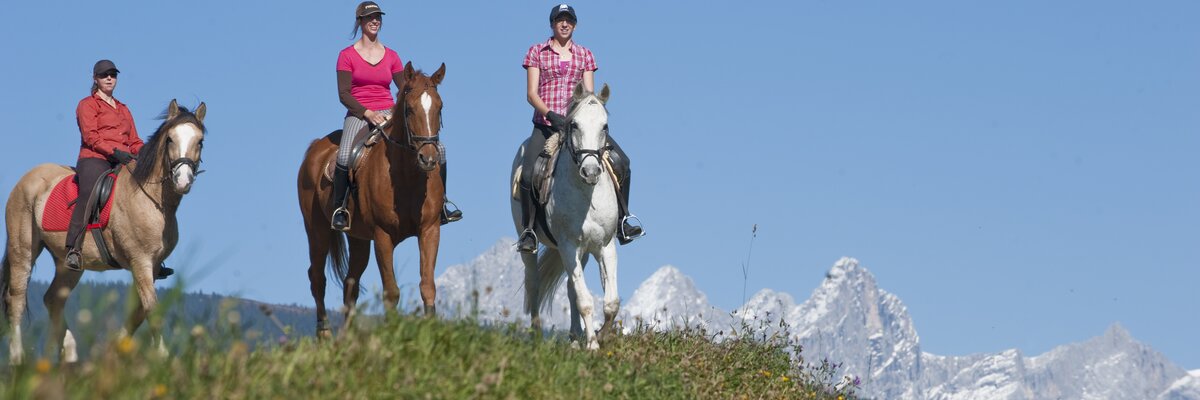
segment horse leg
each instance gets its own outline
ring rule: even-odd
[[[585,253],[579,248],[572,244],[560,245],[561,256],[569,275],[568,284],[575,289],[574,308],[578,310],[579,316],[582,320],[586,349],[593,350],[600,348],[594,334],[592,317],[594,306],[594,300],[587,286],[584,278],[583,269],[586,262]]]
[[[10,220],[8,226],[8,242],[2,262],[5,276],[1,278],[8,288],[4,294],[5,308],[11,329],[9,347],[10,363],[15,365],[23,362],[23,341],[21,323],[27,302],[27,289],[34,261],[39,256],[43,249],[40,238],[35,238],[36,234],[27,229],[21,229],[21,221]]]
[[[347,236],[348,241],[349,261],[349,269],[343,286],[344,290],[343,306],[345,309],[345,318],[343,322],[343,330],[350,327],[353,319],[357,312],[356,308],[358,299],[361,292],[361,278],[364,273],[369,260],[370,240],[359,239]]]
[[[329,231],[326,227],[319,227],[315,229],[308,229],[310,265],[308,272],[310,283],[310,290],[315,301],[316,319],[316,335],[318,339],[326,339],[331,337],[332,333],[328,323],[328,318],[324,300],[327,282],[325,273],[326,259],[328,255],[330,242]]]
[[[72,363],[77,361],[77,357],[73,335],[70,335],[63,312],[66,303],[72,290],[78,283],[82,275],[82,271],[73,271],[66,267],[65,260],[57,262],[58,266],[54,277],[43,297],[43,301],[48,313],[50,325],[49,335],[46,340],[46,353],[48,357],[59,356],[62,363]]]
[[[616,246],[611,240],[608,244],[601,249],[598,255],[594,255],[599,263],[599,271],[602,283],[602,287],[604,292],[604,316],[605,318],[600,330],[600,337],[605,340],[609,335],[613,334],[613,326],[620,308],[620,299],[617,287],[617,259]]]
[[[578,308],[578,298],[573,279],[569,275],[566,284],[567,290],[569,322],[570,320],[569,339],[574,345],[578,345],[584,338],[584,330],[582,324],[582,320]]]
[[[525,267],[525,275],[524,284],[526,296],[525,301],[525,306],[526,310],[530,315],[530,320],[531,328],[536,336],[540,336],[542,332],[542,322],[540,317],[541,303],[540,282],[538,268],[537,255],[526,253],[519,253],[522,261]]]
[[[144,321],[149,317],[153,317],[152,313],[157,305],[157,296],[154,284],[153,269],[154,263],[144,259],[134,260],[131,270],[133,276],[133,289],[137,292],[139,305],[132,310],[126,323],[124,334],[132,336]],[[167,356],[167,351],[160,330],[159,320],[151,320],[150,325],[152,345],[156,347],[160,355]]]
[[[432,222],[424,223],[418,236],[418,243],[420,258],[420,291],[424,307],[424,316],[431,317],[436,315],[435,305],[436,291],[434,275],[440,240],[440,226],[438,217],[433,217]]]
[[[385,314],[391,314],[396,312],[400,296],[400,292],[395,275],[394,266],[394,251],[395,245],[390,235],[380,229],[376,234],[374,241],[374,250],[378,268],[380,272],[383,288]]]

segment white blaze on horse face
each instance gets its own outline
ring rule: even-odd
[[[194,157],[190,150],[197,147],[202,136],[202,132],[193,124],[187,123],[178,126],[174,128],[174,141],[177,146],[177,157],[181,157],[198,158],[199,149],[196,149],[196,153]],[[190,165],[185,164],[181,164],[172,170],[173,180],[177,192],[184,193],[189,192],[195,173]]]
[[[428,128],[430,134],[433,134],[434,129],[431,123],[431,109],[433,100],[431,96],[428,92],[423,92],[421,98],[421,104],[425,112],[426,125]]]
[[[583,101],[573,118],[576,128],[574,132],[576,145],[576,149],[600,150],[606,140],[605,127],[607,123],[607,113],[602,103],[593,96]],[[598,157],[588,156],[581,160],[581,172],[586,169],[596,171],[602,171]]]

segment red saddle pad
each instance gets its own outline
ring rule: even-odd
[[[52,232],[67,230],[76,203],[71,203],[78,195],[78,187],[73,174],[65,177],[54,187],[44,207],[42,226],[43,231]],[[107,227],[115,193],[112,193],[101,211],[99,223],[86,226],[89,229]],[[116,177],[113,175],[113,185],[115,188]]]

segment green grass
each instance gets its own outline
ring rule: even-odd
[[[81,363],[58,368],[45,358],[9,368],[0,384],[0,398],[75,398],[368,399],[414,398],[419,399],[580,399],[607,398],[653,399],[758,398],[834,398],[854,396],[834,389],[836,373],[829,364],[803,368],[788,352],[790,344],[776,338],[714,341],[699,330],[685,330],[662,333],[642,330],[608,339],[599,351],[577,350],[560,338],[535,339],[528,329],[513,325],[482,327],[470,320],[450,321],[407,316],[373,320],[365,319],[335,339],[321,342],[309,337],[250,348],[256,337],[231,330],[195,328],[188,335],[176,334],[173,354],[163,359],[146,349],[144,336],[97,343]]]

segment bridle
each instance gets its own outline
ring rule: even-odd
[[[404,99],[408,93],[407,91],[401,95],[402,111],[402,117],[405,122],[402,127],[406,138],[404,142],[397,141],[382,131],[384,127],[391,123],[391,119],[375,127],[374,131],[378,131],[384,137],[386,141],[408,149],[413,152],[419,154],[420,150],[427,146],[434,146],[439,158],[444,157],[440,144],[440,133],[429,136],[415,136],[407,123],[408,117],[408,103]],[[441,121],[440,114],[439,121]]]
[[[563,133],[566,137],[566,149],[571,156],[573,161],[579,166],[588,157],[595,157],[597,161],[602,163],[603,157],[603,153],[609,151],[613,148],[611,144],[606,141],[608,136],[606,132],[602,141],[602,145],[596,149],[580,149],[575,142],[574,135],[572,134],[575,129],[575,124],[572,122]],[[578,106],[567,115],[567,121],[573,121],[580,108]]]

